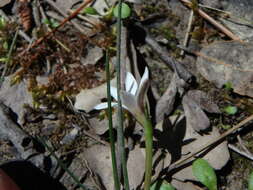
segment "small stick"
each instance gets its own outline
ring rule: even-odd
[[[194,14],[194,12],[195,11],[191,10],[190,14],[187,28],[183,44],[184,47],[186,47],[189,39],[190,33],[192,26]],[[185,55],[184,54],[184,50],[182,49],[180,53],[181,56]]]
[[[235,146],[231,144],[228,144],[228,147],[233,151],[247,158],[248,158],[248,159],[253,161],[253,155],[248,153],[245,151],[240,150]]]
[[[168,171],[172,171],[171,170],[176,168],[182,165],[189,159],[195,156],[205,150],[212,145],[220,141],[232,133],[236,132],[239,129],[246,124],[247,124],[253,120],[253,115],[251,115],[236,125],[232,128],[222,134],[218,137],[217,137],[205,144],[201,146],[195,151],[194,151],[187,156],[177,161],[169,166]]]
[[[201,16],[212,24],[221,31],[229,37],[234,40],[238,41],[242,41],[242,40],[226,28],[221,24],[216,21],[206,13],[202,10],[200,9],[195,10],[198,12],[200,16]],[[192,3],[190,1],[186,0],[179,0],[184,3],[189,7],[191,8],[192,7]]]
[[[68,22],[77,16],[80,11],[90,3],[94,0],[85,0],[80,6],[80,7],[75,10],[71,15],[66,18],[55,28],[51,31],[50,31],[42,37],[40,38],[31,45],[30,49],[36,47],[38,45],[47,38],[53,34],[60,28],[66,24]],[[21,56],[27,51],[24,51],[20,53],[19,56]]]

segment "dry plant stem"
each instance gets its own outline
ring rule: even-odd
[[[13,50],[14,49],[14,45],[15,45],[17,39],[18,33],[19,30],[17,28],[17,30],[12,41],[10,48],[7,55],[7,61],[5,63],[4,69],[1,76],[0,81],[0,87],[1,85],[3,80],[8,68],[10,62],[10,58]]]
[[[231,144],[228,144],[228,147],[235,152],[247,158],[248,158],[248,159],[253,161],[253,156],[250,152],[250,154],[245,151],[240,150],[235,146]]]
[[[60,28],[66,24],[68,22],[78,15],[80,11],[90,3],[94,0],[85,0],[80,6],[79,8],[74,11],[71,15],[66,18],[55,28],[51,31],[50,31],[42,37],[40,38],[31,45],[30,49],[31,49],[37,46],[38,45],[47,38],[53,34]],[[25,52],[24,50],[19,56],[22,56]]]
[[[243,41],[240,38],[235,35],[230,31],[222,25],[216,21],[211,17],[203,11],[200,9],[195,10],[198,12],[200,16],[201,16],[212,24],[221,31],[229,37],[234,40],[239,41]],[[184,3],[189,7],[191,8],[192,7],[192,3],[190,1],[186,0],[179,0]]]
[[[148,33],[145,38],[145,42],[153,49],[153,51],[157,53],[157,54],[163,62],[174,70],[179,76],[181,78],[185,81],[187,82],[191,80],[193,76],[182,64],[178,62],[173,58],[168,55],[167,51],[162,48],[156,41],[156,40],[152,38]],[[144,29],[143,26],[142,28]]]
[[[189,39],[190,33],[192,26],[194,14],[194,11],[192,10],[191,9],[190,14],[188,24],[185,37],[184,39],[183,46],[186,47]],[[181,51],[180,55],[183,56],[184,54],[184,50],[181,50]]]
[[[190,154],[184,158],[181,159],[174,163],[169,166],[169,171],[178,167],[182,165],[189,159],[195,156],[217,142],[223,139],[232,133],[236,131],[244,125],[248,123],[253,120],[253,115],[250,116],[242,121],[238,124],[236,125],[232,128],[222,134],[218,137],[201,146],[195,151]]]
[[[126,159],[124,136],[123,123],[123,114],[121,98],[121,52],[121,25],[122,23],[121,18],[122,0],[119,0],[118,5],[119,5],[117,23],[117,56],[116,54],[117,60],[117,67],[116,65],[117,73],[117,85],[118,113],[118,123],[117,130],[118,140],[117,138],[120,148],[120,158],[122,166],[124,182],[124,186],[125,190],[129,190],[129,185],[127,168]]]
[[[54,2],[51,0],[46,0],[46,2],[56,9],[61,15],[67,18],[68,16],[65,12],[56,5],[55,2]],[[76,29],[80,31],[81,33],[85,33],[84,29],[76,22],[74,21],[70,21]],[[74,11],[70,14],[72,14],[76,11]],[[78,12],[77,16],[79,14]]]
[[[241,135],[237,135],[237,139],[240,146],[247,154],[251,154],[251,153],[247,148],[243,142],[243,141],[240,136]]]
[[[110,82],[111,78],[110,77],[110,68],[109,57],[109,53],[107,49],[106,54],[106,71],[107,85],[107,89],[108,115],[108,116],[109,134],[110,138],[111,156],[113,173],[114,183],[115,190],[120,190],[120,184],[119,177],[117,169],[116,153],[115,148],[115,144],[113,128],[112,112],[111,99],[111,95],[110,88],[111,90]]]

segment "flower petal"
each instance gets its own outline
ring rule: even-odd
[[[138,113],[139,111],[137,104],[136,97],[130,93],[128,92],[122,91],[121,94],[122,103],[123,107],[133,114],[134,115],[136,115],[137,111]]]
[[[108,107],[108,103],[106,102],[102,102],[104,103],[101,103],[95,106],[94,109],[97,110],[107,109]],[[115,102],[111,102],[111,106],[113,107],[117,105],[117,103]]]
[[[110,91],[112,97],[117,101],[118,100],[117,89],[116,87],[111,86]]]
[[[137,82],[134,77],[130,72],[127,72],[125,82],[125,88],[126,92],[128,92],[134,95],[136,94],[138,86]]]
[[[143,113],[144,111],[144,102],[145,96],[147,92],[149,85],[149,73],[147,68],[146,66],[145,71],[142,77],[139,88],[138,90],[136,100],[137,98],[137,103]]]
[[[144,81],[149,80],[149,71],[147,67],[145,67],[145,70],[140,82],[139,88],[141,88],[141,86],[146,82]]]

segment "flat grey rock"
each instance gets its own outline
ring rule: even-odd
[[[230,18],[226,19],[221,19],[221,20],[225,26],[229,28],[232,32],[241,38],[242,40],[252,38],[253,36],[253,22],[252,24],[253,16],[253,1],[251,0],[222,0],[221,2],[223,10],[229,12],[230,14]]]
[[[33,101],[31,93],[29,93],[27,88],[26,81],[22,81],[19,83],[12,86],[10,84],[12,76],[7,76],[0,89],[0,102],[1,100],[4,104],[12,109],[12,111],[16,113],[18,117],[18,123],[21,124],[22,124],[23,118],[25,113],[24,104],[28,104],[32,106]]]
[[[197,66],[199,73],[209,81],[213,83],[220,89],[225,83],[230,82],[232,85],[234,92],[239,93],[237,94],[253,97],[253,59],[252,55],[253,49],[253,43],[228,42],[218,42],[204,47],[201,51],[202,56],[199,56],[197,60]]]

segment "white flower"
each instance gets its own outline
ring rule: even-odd
[[[138,116],[141,114],[144,114],[144,103],[145,95],[148,89],[149,83],[149,72],[147,66],[142,77],[139,85],[138,85],[136,80],[133,75],[129,72],[127,72],[125,82],[125,91],[122,91],[121,93],[122,105],[124,109],[126,109],[132,113],[133,115]],[[108,107],[108,103],[104,102],[94,107],[94,109],[98,110],[105,109]],[[117,95],[117,88],[113,87],[112,86],[110,90],[111,92],[111,96],[117,101],[118,96]],[[117,102],[112,102],[112,106],[117,106]]]

